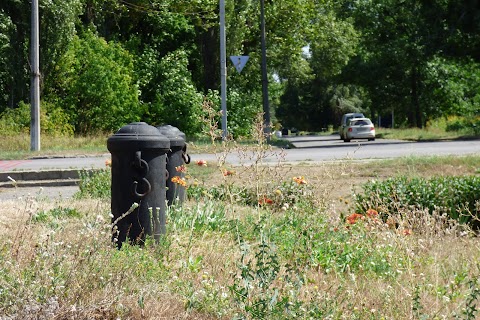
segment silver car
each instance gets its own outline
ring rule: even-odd
[[[340,139],[344,139],[345,138],[344,134],[345,130],[345,128],[349,120],[353,118],[363,118],[365,117],[363,113],[345,113],[347,114],[343,114],[340,125],[338,129],[340,137]]]
[[[368,139],[368,141],[375,141],[375,128],[373,124],[369,118],[353,118],[348,121],[346,126],[344,130],[344,139],[343,137],[344,142],[349,142],[353,139]]]

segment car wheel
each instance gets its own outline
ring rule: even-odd
[[[344,139],[344,142],[350,142],[350,139]]]
[[[368,139],[368,141],[375,141],[375,138],[370,138],[372,139]]]

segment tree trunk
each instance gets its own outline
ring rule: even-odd
[[[215,28],[210,28],[201,35],[201,40],[200,47],[202,52],[201,55],[203,58],[204,69],[203,74],[204,90],[212,89],[213,90],[220,90],[219,67],[220,63],[219,54],[219,43],[218,45],[219,38]]]
[[[411,125],[420,128],[423,128],[421,111],[419,100],[418,85],[418,74],[416,65],[414,65],[413,67],[412,65],[411,76],[411,108],[412,120]]]

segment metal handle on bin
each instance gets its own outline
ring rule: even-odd
[[[186,153],[182,153],[182,157],[185,163],[185,164],[189,164],[191,160],[190,155]]]
[[[133,192],[136,197],[142,198],[146,195],[151,192],[151,186],[150,182],[146,179],[146,177],[149,171],[149,166],[147,162],[143,159],[142,158],[141,151],[136,151],[135,154],[135,158],[132,164],[139,172],[138,176],[136,177],[139,179],[135,179],[133,183]],[[145,185],[146,185],[146,191],[143,193],[139,193],[137,189],[138,189],[138,185],[140,181],[141,182]]]
[[[138,193],[137,188],[139,183],[137,182],[139,181],[134,181],[133,184],[133,192],[137,197],[142,198],[146,195],[151,192],[151,185],[149,181],[145,178],[142,178],[142,182],[147,186],[146,188],[147,190],[143,193]]]
[[[147,162],[141,158],[141,151],[137,151],[135,154],[135,159],[133,163],[133,166],[138,169],[145,171],[143,175],[145,176],[148,174],[149,170],[149,166]]]

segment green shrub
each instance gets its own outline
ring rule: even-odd
[[[376,236],[368,231],[363,223],[358,223],[347,228],[342,228],[331,230],[327,230],[313,242],[312,249],[312,261],[327,273],[331,272],[342,273],[346,272],[371,274],[380,277],[387,277],[391,278],[397,276],[395,269],[403,269],[407,264],[408,257],[402,255],[392,256],[390,252],[391,248],[382,245],[378,245]]]
[[[196,205],[190,206],[173,206],[168,208],[167,213],[167,222],[170,228],[177,230],[191,230],[197,233],[208,231],[220,231],[229,228],[228,221],[226,218],[226,211],[224,203],[213,201],[208,201],[206,202],[197,202]]]
[[[40,127],[42,133],[54,136],[73,136],[73,126],[69,124],[69,117],[62,109],[49,102],[43,101],[42,100],[40,110],[40,121],[41,119]],[[0,131],[4,135],[12,136],[21,133],[28,133],[30,129],[31,115],[31,105],[20,101],[18,108],[6,109],[0,116]]]
[[[75,195],[76,198],[107,198],[111,197],[111,171],[109,167],[105,169],[97,170],[83,170],[79,171],[80,182],[79,183],[79,191]]]
[[[30,108],[28,104],[21,102],[18,108],[6,109],[0,116],[0,130],[2,133],[2,135],[15,135],[22,132],[29,133],[31,115]]]
[[[73,208],[72,208],[57,207],[47,211],[40,211],[34,215],[32,217],[32,221],[37,222],[46,222],[52,219],[56,219],[68,217],[80,217],[80,214],[78,210]]]
[[[476,135],[480,133],[480,117],[452,117],[447,120],[446,125],[446,131],[449,132],[455,131],[460,132],[471,133],[476,134]]]
[[[187,190],[187,195],[196,200],[207,199],[211,199],[223,201],[232,201],[238,204],[244,205],[255,206],[260,205],[274,209],[287,208],[293,205],[303,202],[310,203],[314,202],[314,196],[308,185],[299,183],[304,179],[301,177],[294,177],[299,182],[291,181],[283,181],[276,185],[270,186],[264,190],[258,190],[254,187],[241,186],[226,184],[221,184],[217,186],[195,185],[190,185]]]
[[[119,44],[113,41],[108,42],[91,31],[87,31],[79,36],[75,36],[69,43],[68,50],[57,63],[55,71],[57,75],[56,80],[52,82],[48,98],[57,102],[68,116],[70,122],[75,128],[75,133],[88,134],[102,132],[109,132],[131,122],[140,120],[140,116],[143,112],[138,99],[138,88],[135,82],[133,72],[133,65],[134,57]]]
[[[471,217],[480,218],[479,206],[480,196],[480,177],[476,176],[466,176],[454,177],[450,176],[440,177],[434,177],[430,179],[420,178],[408,178],[403,176],[401,177],[391,178],[384,181],[372,181],[367,183],[363,186],[364,192],[355,196],[356,208],[358,212],[364,212],[370,208],[376,209],[384,219],[401,208],[409,208],[413,207],[423,209],[428,209],[429,213],[438,212],[447,213],[450,217],[462,223],[469,223],[476,228],[480,227],[479,222]]]

